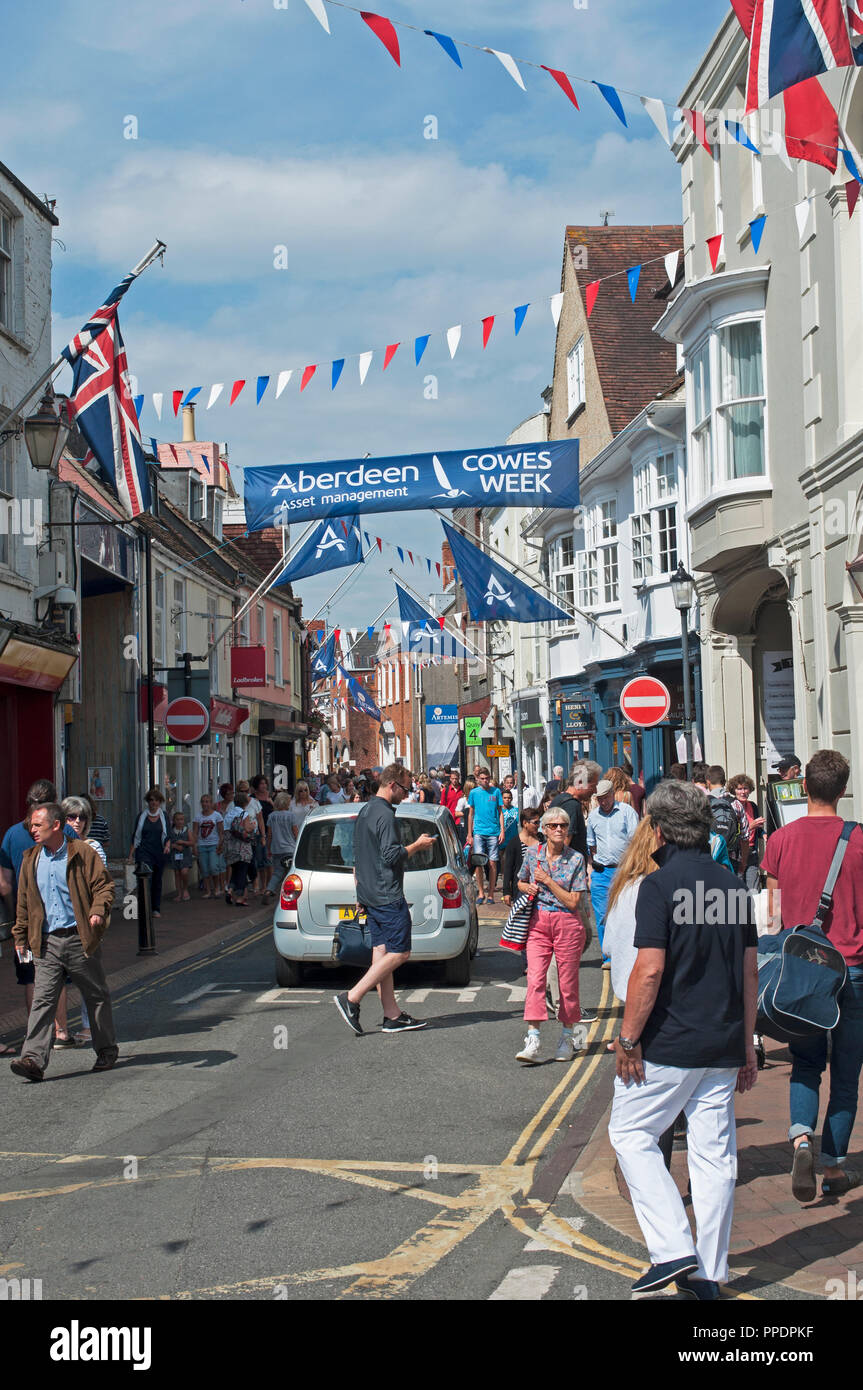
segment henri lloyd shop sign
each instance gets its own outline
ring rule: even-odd
[[[503,445],[477,450],[417,454],[376,459],[362,459],[247,468],[245,472],[245,507],[249,531],[301,521],[354,514],[361,508],[364,512],[414,510],[436,507],[505,505],[529,508],[546,505],[561,508],[575,507],[579,502],[578,440],[550,442],[540,449],[514,449]]]

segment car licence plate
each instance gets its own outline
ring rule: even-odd
[[[357,907],[343,907],[338,910],[339,921],[355,921],[362,925],[366,924],[367,917],[365,911]]]

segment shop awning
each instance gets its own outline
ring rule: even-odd
[[[210,703],[210,710],[211,728],[213,732],[230,736],[236,733],[244,722],[249,718],[249,708],[237,705],[212,697]]]
[[[0,631],[0,681],[44,691],[54,692],[59,690],[78,658],[77,647],[73,650],[40,642],[31,635],[14,628],[2,627]]]

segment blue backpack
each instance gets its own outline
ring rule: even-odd
[[[781,1042],[796,1042],[832,1030],[839,1021],[838,997],[846,981],[847,968],[843,957],[824,934],[824,925],[832,904],[832,895],[855,822],[844,822],[813,922],[781,931],[777,936],[759,939],[758,972],[759,978],[757,1031]]]

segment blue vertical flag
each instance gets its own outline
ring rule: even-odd
[[[310,536],[271,587],[277,587],[307,577],[339,568],[362,563],[363,558],[359,527],[359,515],[341,519],[324,520],[317,525]]]
[[[400,619],[405,642],[409,650],[427,655],[463,660],[471,658],[474,654],[449,633],[441,629],[439,620],[408,594],[400,585],[396,583]]]
[[[316,681],[328,678],[336,667],[335,644],[335,633],[332,633],[325,643],[311,656],[310,667],[311,680]]]
[[[342,666],[337,666],[337,675],[346,682],[351,702],[358,711],[380,722],[382,718],[382,712],[359,680],[353,676]]]
[[[515,576],[503,565],[498,563],[465,538],[452,526],[443,522],[443,528],[451,548],[456,568],[465,592],[471,616],[475,621],[501,619],[517,622],[539,622],[544,621],[572,623],[573,615],[542,596]]]

